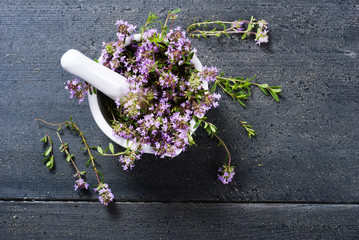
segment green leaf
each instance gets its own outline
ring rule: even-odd
[[[241,102],[241,100],[237,98],[238,102],[244,107],[246,107],[246,106],[243,102],[242,100]]]
[[[54,164],[54,160],[53,156],[50,156],[48,162],[47,161],[46,166],[50,171],[52,169]]]
[[[48,156],[51,152],[52,151],[52,147],[48,147],[44,153],[44,156]]]
[[[46,135],[39,141],[46,143],[47,143],[47,135]]]
[[[269,85],[267,84],[258,84],[259,87],[264,88],[265,88],[265,89],[269,87]]]
[[[109,148],[108,146],[103,152],[105,154],[108,152]]]
[[[200,119],[199,122],[198,120],[194,126],[194,129],[198,128],[200,125],[202,121]]]
[[[109,149],[112,154],[114,154],[114,147],[112,143],[109,143]]]
[[[264,88],[259,86],[260,90],[261,89],[264,94],[268,96],[269,95],[268,91]]]
[[[70,155],[68,155],[66,159],[67,162],[69,162],[73,156],[72,154]]]
[[[216,133],[217,131],[217,127],[214,125],[210,123],[209,126],[212,132],[212,133]]]
[[[90,167],[89,166],[91,163],[91,158],[89,158],[89,159],[86,163],[86,167]]]
[[[191,146],[196,145],[196,144],[192,136],[189,132],[187,132],[188,140],[188,141],[190,145]]]
[[[212,93],[216,90],[217,86],[217,82],[215,82],[212,87],[211,90]]]
[[[278,102],[279,102],[279,99],[277,94],[271,90],[269,90],[269,92],[274,99]]]
[[[174,9],[172,12],[171,10],[171,14],[176,14],[180,12],[182,10],[180,8],[176,8],[178,9]]]
[[[246,80],[250,82],[254,80],[256,76],[256,74],[251,78]]]
[[[225,31],[226,28],[226,25],[225,24],[218,21],[217,24],[222,27],[223,27]]]
[[[272,86],[270,87],[273,92],[277,93],[281,93],[282,91],[281,86]]]
[[[97,150],[100,154],[103,154],[103,151],[101,147],[99,146],[98,145]]]
[[[51,165],[52,165],[51,161],[48,161],[46,164],[46,168],[47,166],[50,170],[51,169]]]

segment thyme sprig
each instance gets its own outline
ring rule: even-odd
[[[209,36],[213,36],[220,37],[221,35],[225,35],[229,38],[230,34],[243,34],[241,39],[244,39],[251,35],[255,35],[255,40],[258,45],[262,43],[268,43],[268,33],[269,31],[267,27],[267,23],[264,19],[257,21],[252,15],[250,21],[245,20],[241,19],[231,22],[227,21],[209,21],[209,20],[202,22],[196,22],[188,26],[187,31],[191,37],[198,37],[196,38],[204,37],[205,39]],[[215,27],[210,30],[200,30],[195,28],[202,27],[207,29],[209,25],[218,25],[219,29]],[[245,29],[243,24],[247,24],[247,28]]]
[[[83,174],[84,176],[86,172],[84,171],[79,171],[79,170],[75,163],[73,159],[74,155],[69,153],[68,147],[68,143],[64,143],[60,136],[59,132],[56,132],[61,143],[61,145],[59,149],[61,152],[65,152],[66,156],[67,156],[66,159],[67,162],[71,162],[76,171],[76,176],[80,178]]]
[[[100,185],[103,183],[104,179],[104,177],[102,173],[96,168],[95,161],[94,162],[95,158],[92,155],[90,148],[87,142],[83,133],[79,128],[76,123],[72,121],[72,116],[69,121],[67,121],[60,123],[50,123],[42,119],[38,118],[34,119],[37,121],[40,121],[48,125],[53,126],[57,126],[60,128],[56,129],[59,131],[63,125],[77,132],[82,139],[82,143],[85,145],[85,149],[86,149],[89,155],[89,159],[86,164],[86,166],[89,166],[91,164],[94,171],[99,185]],[[100,181],[99,175],[101,176],[101,180]]]
[[[227,78],[223,77],[223,73],[217,77],[217,79],[212,87],[211,91],[214,92],[218,85],[226,93],[234,99],[238,101],[245,108],[244,100],[248,99],[251,95],[251,87],[252,85],[260,88],[263,93],[268,96],[269,95],[273,97],[279,103],[279,95],[282,91],[281,86],[270,86],[267,84],[260,84],[253,82],[253,81],[256,76],[254,76],[251,78],[236,77],[232,78],[232,77]]]

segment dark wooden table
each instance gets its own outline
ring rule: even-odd
[[[359,80],[358,76],[359,32],[359,1],[234,1],[205,1],[195,0],[182,2],[145,0],[131,1],[3,0],[0,4],[1,88],[0,123],[0,239],[94,238],[112,239],[359,239]],[[201,129],[196,132],[195,140],[199,144],[173,159],[162,159],[146,154],[131,172],[123,171],[117,159],[98,157],[96,162],[115,195],[115,202],[104,208],[97,200],[97,194],[91,191],[81,193],[73,190],[74,171],[59,151],[55,151],[55,169],[49,172],[42,162],[43,145],[39,140],[48,132],[54,140],[56,150],[59,146],[55,128],[33,121],[37,116],[53,123],[63,122],[72,116],[92,146],[106,146],[110,141],[98,128],[91,115],[87,101],[80,105],[74,100],[70,100],[64,88],[64,82],[74,77],[60,67],[60,58],[68,49],[75,48],[92,58],[100,56],[102,42],[113,40],[116,20],[122,19],[141,27],[150,11],[156,12],[163,21],[169,9],[182,8],[177,24],[184,28],[195,20],[232,20],[254,16],[269,21],[271,44],[257,48],[252,40],[241,40],[238,36],[192,40],[202,64],[217,66],[229,76],[250,77],[256,73],[256,81],[283,86],[284,91],[279,104],[264,95],[256,88],[245,109],[223,94],[219,107],[206,115],[220,129],[219,134],[227,143],[233,156],[237,174],[231,184],[223,185],[217,180],[216,171],[224,159],[225,151]],[[93,172],[84,166],[88,157],[82,149],[80,138],[71,131],[62,130],[62,137],[70,146],[80,168],[88,170],[87,179],[93,185],[96,181]],[[259,134],[250,140],[239,122],[246,120]]]

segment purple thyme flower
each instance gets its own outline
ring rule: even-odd
[[[112,190],[108,188],[108,184],[104,183],[100,183],[98,187],[94,189],[94,191],[99,193],[99,197],[98,198],[100,202],[106,206],[108,205],[108,203],[113,201],[114,197],[114,196],[111,191]]]
[[[121,99],[120,98],[116,98],[115,102],[118,109],[121,105],[121,100],[120,102]]]
[[[118,161],[122,163],[123,170],[133,170],[131,169],[135,166],[134,163],[135,160],[139,160],[140,159],[142,154],[137,154],[136,151],[130,151],[129,155],[121,155]]]
[[[116,25],[118,29],[118,36],[119,40],[124,41],[125,39],[125,37],[129,36],[131,33],[135,31],[136,27],[131,24],[130,24],[126,21],[121,20],[117,20]]]
[[[201,117],[210,109],[218,106],[219,95],[204,89],[203,81],[215,82],[218,71],[215,67],[206,67],[200,72],[191,71],[192,67],[190,61],[196,50],[192,48],[190,40],[186,38],[186,34],[179,26],[168,31],[161,43],[153,40],[160,38],[157,29],[148,29],[142,35],[141,41],[132,41],[128,46],[124,48],[124,40],[132,29],[127,22],[117,21],[119,39],[115,42],[105,43],[100,60],[101,64],[123,75],[126,79],[129,87],[124,98],[115,101],[119,115],[126,116],[126,119],[120,117],[112,122],[113,133],[115,136],[133,140],[136,144],[153,146],[156,155],[162,157],[169,156],[174,157],[179,150],[185,150],[189,143],[188,136],[190,129],[189,123],[194,116]],[[119,158],[124,170],[130,170],[135,166],[134,162],[142,156],[134,151]],[[186,73],[187,67],[189,71]]]
[[[257,45],[260,45],[262,43],[268,43],[269,39],[268,35],[269,29],[268,31],[267,25],[268,23],[264,20],[260,20],[258,23],[258,27],[255,39]]]
[[[224,166],[220,167],[218,171],[220,174],[217,175],[219,180],[224,184],[227,184],[232,181],[233,177],[235,174],[234,168],[233,166],[229,166],[223,165]]]
[[[167,73],[162,73],[162,74],[158,80],[160,85],[164,88],[175,87],[178,81],[178,77],[175,75],[169,72]]]
[[[257,30],[256,39],[255,37],[256,44],[260,45],[262,43],[268,43],[268,40],[269,38],[267,34],[268,32],[268,30],[263,30],[262,32],[262,29],[258,28]]]
[[[77,189],[88,189],[89,185],[88,183],[84,181],[84,178],[83,180],[80,176],[75,182],[74,188],[75,192]]]
[[[218,69],[216,67],[212,66],[210,67],[204,66],[202,70],[199,74],[204,81],[213,82],[214,82],[218,79],[216,77],[218,73]]]
[[[232,25],[235,31],[240,32],[240,31],[244,31],[245,29],[242,27],[243,21],[237,20],[238,21],[234,21]]]
[[[259,21],[258,20],[258,24],[259,28],[263,29],[267,29],[267,27],[268,23],[263,19]]]
[[[81,81],[77,78],[68,81],[66,87],[65,85],[65,89],[70,93],[70,98],[75,98],[79,99],[79,103],[82,103],[85,97],[88,92],[87,92],[90,87],[90,86],[88,83],[84,82],[79,82]]]

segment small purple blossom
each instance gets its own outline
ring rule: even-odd
[[[121,155],[118,161],[122,163],[123,170],[133,170],[131,169],[135,166],[134,163],[135,160],[139,160],[140,159],[142,154],[140,153],[136,153],[136,151],[129,151],[131,152],[127,155]]]
[[[260,20],[258,23],[258,27],[255,39],[257,45],[260,45],[262,43],[268,43],[269,39],[268,33],[269,31],[267,25],[269,24],[264,20]]]
[[[96,188],[94,188],[94,191],[99,193],[98,199],[103,205],[107,206],[108,204],[109,203],[113,201],[114,197],[114,196],[106,183],[102,183]]]
[[[201,77],[203,81],[211,82],[215,82],[217,79],[216,77],[218,73],[218,69],[216,67],[212,66],[210,67],[204,66],[202,70],[199,74]]]
[[[227,184],[233,180],[233,176],[235,175],[234,167],[232,166],[222,165],[224,166],[220,167],[218,171],[220,174],[217,175],[219,180],[220,181],[224,184]]]
[[[259,28],[263,29],[267,29],[267,27],[268,23],[263,19],[259,21],[258,20],[258,24]]]
[[[118,109],[121,105],[121,103],[120,98],[116,98],[115,101],[117,107]]]
[[[83,180],[80,176],[75,182],[74,188],[75,192],[77,189],[88,189],[89,185],[88,183],[84,181],[84,178]]]
[[[125,38],[126,37],[130,35],[131,33],[135,31],[136,27],[131,24],[130,24],[126,21],[121,20],[117,20],[116,25],[118,29],[118,36],[119,40],[123,41]]]
[[[82,103],[85,98],[86,94],[87,95],[90,85],[85,82],[79,82],[81,81],[77,78],[75,78],[75,79],[67,81],[67,85],[66,83],[65,88],[70,94],[70,98],[77,98],[79,101],[79,103]]]
[[[243,25],[243,21],[237,20],[238,21],[234,21],[232,24],[233,29],[234,27],[234,31],[240,32],[246,30],[241,26]]]
[[[262,30],[259,28],[258,28],[255,40],[257,45],[260,45],[262,43],[268,43],[269,39],[269,38],[268,34],[267,36],[268,30]]]

